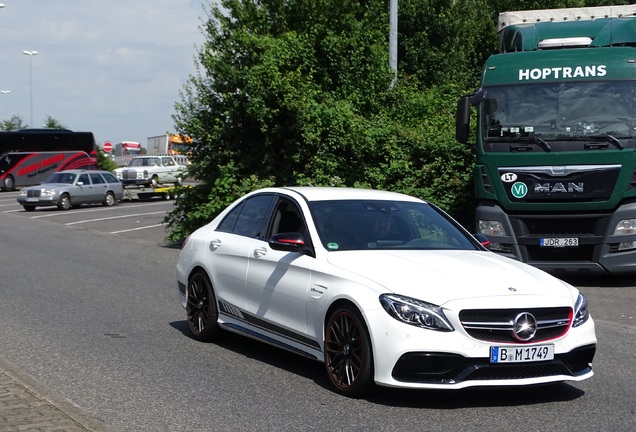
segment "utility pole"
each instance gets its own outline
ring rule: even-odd
[[[398,35],[397,37],[398,27],[398,0],[390,0],[390,24],[389,47],[389,64],[394,74],[392,81],[389,88],[392,89],[396,83],[397,77],[397,43]]]

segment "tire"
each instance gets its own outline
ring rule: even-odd
[[[16,190],[15,189],[15,181],[12,175],[7,175],[4,180],[2,188],[3,190],[8,192]]]
[[[150,187],[156,188],[158,185],[158,177],[157,175],[153,175],[150,180]]]
[[[72,205],[71,200],[69,195],[65,193],[61,195],[57,204],[58,209],[63,210],[68,210],[70,209]]]
[[[32,205],[24,205],[23,207],[25,211],[30,212],[34,211],[36,208],[36,206]]]
[[[113,193],[114,192],[108,191],[105,196],[102,204],[104,205],[102,206],[113,206],[115,203],[115,197]]]
[[[175,185],[180,186],[183,184],[183,177],[177,177],[175,183]]]
[[[216,299],[211,283],[207,275],[203,271],[199,270],[190,277],[187,288],[187,299],[186,308],[188,325],[194,339],[203,342],[214,342],[222,339],[227,333],[218,325],[218,311]]]
[[[370,338],[366,325],[359,311],[351,305],[343,305],[334,310],[329,318],[325,329],[324,352],[325,365],[328,377],[337,392],[348,397],[355,397],[360,396],[370,391],[373,385],[373,359]]]

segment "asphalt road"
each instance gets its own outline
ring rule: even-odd
[[[0,298],[0,348],[3,356],[21,369],[117,431],[337,431],[384,431],[407,430],[430,431],[515,431],[542,430],[581,431],[635,431],[636,346],[634,342],[636,305],[636,279],[590,278],[573,281],[588,296],[599,340],[594,377],[586,382],[546,387],[433,392],[381,389],[369,398],[355,400],[344,398],[330,391],[321,364],[236,336],[221,345],[197,343],[187,336],[185,314],[177,300],[174,272],[179,250],[163,246],[162,216],[173,206],[171,201],[128,202],[111,208],[89,207],[63,212],[45,209],[24,213],[12,193],[0,193]]]

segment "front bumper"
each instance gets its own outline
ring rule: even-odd
[[[398,361],[392,372],[393,378],[398,381],[408,383],[437,384],[441,385],[458,386],[464,384],[477,385],[481,382],[491,385],[501,385],[502,382],[514,384],[522,380],[552,380],[556,381],[585,379],[592,375],[592,369],[591,365],[596,349],[595,344],[583,347],[577,348],[567,353],[556,355],[554,360],[529,364],[522,363],[516,364],[491,364],[488,358],[467,358],[457,354],[430,352],[412,352],[404,354]]]
[[[500,221],[508,234],[504,236],[488,236],[491,243],[498,246],[493,251],[551,273],[590,274],[603,274],[608,273],[619,274],[636,273],[636,249],[618,250],[619,243],[636,241],[636,235],[614,236],[614,229],[620,220],[636,218],[636,203],[624,204],[612,213],[586,214],[562,214],[556,213],[507,215],[501,207],[492,203],[479,203],[476,212],[476,220]],[[540,246],[540,239],[556,237],[578,237],[579,246],[554,248]]]
[[[519,386],[568,381],[580,381],[593,377],[592,362],[595,354],[597,342],[592,318],[577,328],[570,328],[565,335],[557,339],[527,344],[528,347],[546,344],[554,344],[554,360],[517,363],[490,363],[490,350],[492,346],[507,346],[503,343],[479,340],[468,335],[456,318],[447,313],[447,317],[452,321],[456,331],[444,332],[423,329],[397,322],[387,322],[384,309],[371,314],[369,318],[369,330],[372,335],[376,384],[383,386],[402,388],[455,389],[488,386]]]
[[[56,206],[60,196],[55,196],[41,196],[36,198],[30,197],[25,197],[20,196],[16,199],[20,205],[27,206]]]

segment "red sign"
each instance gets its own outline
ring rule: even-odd
[[[103,150],[108,153],[110,153],[113,149],[113,147],[111,143],[109,142],[105,142],[103,145]]]

